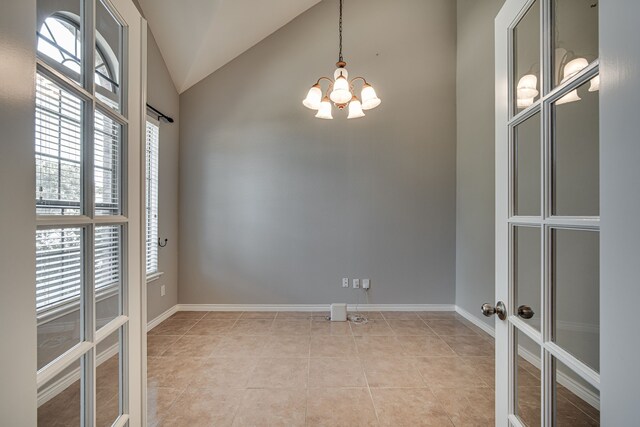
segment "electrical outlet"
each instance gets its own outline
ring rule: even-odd
[[[165,296],[166,294],[166,289],[165,285],[162,285],[160,289],[161,291],[161,296]]]
[[[342,287],[344,288],[348,288],[349,286],[349,279],[347,278],[343,278],[342,281]]]
[[[353,288],[356,289],[360,288],[360,279],[353,279]]]
[[[362,288],[365,289],[369,289],[370,287],[370,279],[363,279],[362,282]]]

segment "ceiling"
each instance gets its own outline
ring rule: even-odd
[[[186,2],[171,0],[140,0],[139,2],[171,75],[177,90],[181,93],[244,52],[320,1],[321,0],[190,0]]]

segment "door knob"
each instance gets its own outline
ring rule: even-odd
[[[502,301],[498,301],[495,307],[488,303],[483,304],[481,309],[484,316],[489,317],[495,314],[497,314],[500,320],[505,320],[507,315],[506,308]]]
[[[531,319],[534,315],[535,314],[533,310],[529,306],[525,305],[522,305],[518,307],[517,312],[518,316],[524,319]]]

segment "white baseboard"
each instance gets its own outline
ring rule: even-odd
[[[167,319],[177,312],[179,311],[179,305],[175,305],[170,308],[158,316],[147,323],[147,332],[148,332]]]
[[[578,382],[563,372],[556,371],[557,382],[568,389],[570,391],[596,409],[600,410],[600,400],[598,396],[582,384]],[[531,352],[522,346],[518,346],[518,352],[520,356],[540,370],[541,368],[541,361],[539,356]]]
[[[331,304],[177,304],[178,311],[304,311],[328,311]],[[349,304],[347,310],[355,310],[357,306],[358,311],[453,311],[456,307],[452,304]]]
[[[455,311],[467,320],[491,336],[495,338],[495,329],[486,323],[481,320],[478,316],[475,316],[469,312],[458,306],[455,306]]]
[[[72,385],[72,384],[80,379],[80,368],[76,368],[44,388],[43,391],[38,393],[37,402],[38,407],[44,404]],[[118,353],[119,345],[120,344],[116,343],[96,356],[96,364],[99,366],[106,361]]]

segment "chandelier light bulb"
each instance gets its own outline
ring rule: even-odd
[[[577,92],[576,88],[565,95],[557,101],[556,100],[556,105],[560,105],[577,101],[581,100]]]
[[[322,92],[320,88],[320,85],[316,83],[316,84],[311,87],[306,97],[302,102],[304,106],[308,108],[313,110],[317,110],[320,106],[321,101],[322,97]]]
[[[350,119],[364,117],[365,115],[362,109],[362,106],[360,100],[354,95],[349,103],[348,108],[348,117],[346,118]]]
[[[333,89],[329,96],[332,101],[338,105],[342,105],[347,103],[351,100],[352,96],[351,92],[349,90],[349,84],[347,80],[344,76],[339,76],[335,81],[333,85]]]
[[[333,119],[332,115],[330,99],[326,96],[322,99],[317,113],[315,116],[316,118],[325,119]]]
[[[381,101],[377,96],[375,91],[372,86],[367,83],[365,83],[362,90],[361,94],[362,102],[362,109],[367,110],[372,109],[380,105]]]

